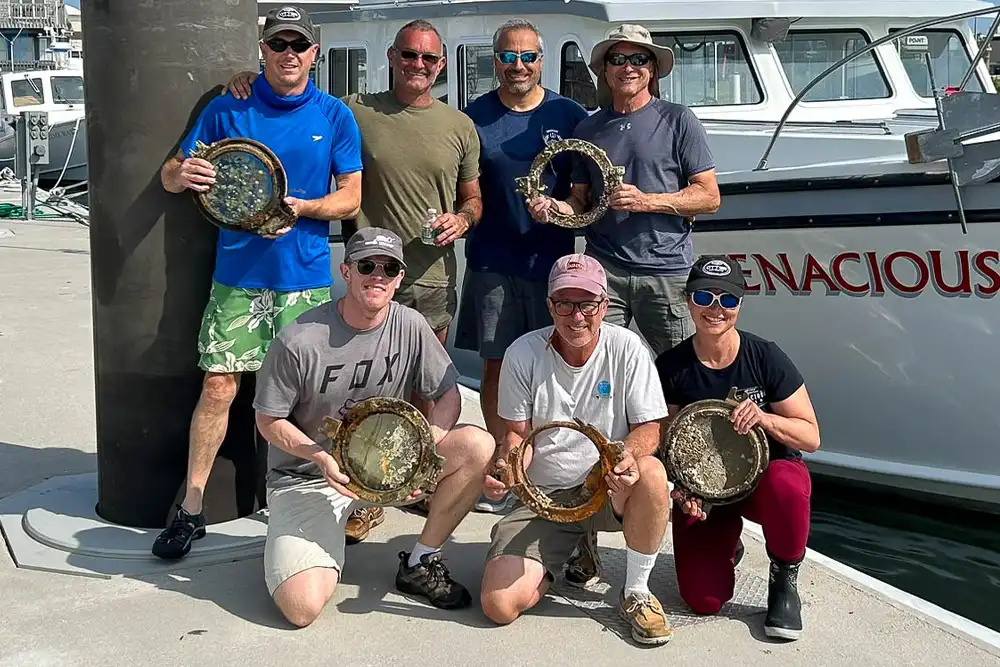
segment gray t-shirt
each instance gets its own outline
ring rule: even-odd
[[[453,363],[422,315],[410,308],[393,302],[383,323],[375,329],[360,332],[346,324],[333,301],[306,312],[282,330],[272,344],[258,373],[254,409],[271,417],[288,418],[317,443],[324,443],[318,431],[325,417],[342,418],[348,409],[362,400],[376,396],[410,400],[414,391],[425,400],[436,400],[457,384],[458,374]],[[267,484],[270,489],[291,485],[303,479],[322,478],[318,467],[311,462],[291,455],[273,445],[269,445]]]
[[[629,114],[621,114],[607,107],[580,122],[573,136],[595,144],[605,151],[614,165],[626,167],[624,181],[647,193],[675,193],[687,187],[689,177],[715,167],[704,128],[693,112],[686,107],[656,98],[642,108]],[[687,275],[693,263],[691,228],[679,215],[653,213],[633,213],[609,209],[603,218],[589,227],[586,233],[588,252],[632,271],[672,275]],[[581,155],[574,160],[573,183],[589,184],[594,202],[603,192],[603,180],[595,162]]]

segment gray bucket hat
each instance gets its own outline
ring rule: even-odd
[[[650,84],[650,91],[655,97],[659,96],[659,79],[669,75],[674,65],[674,55],[672,50],[668,47],[654,43],[650,33],[645,27],[637,24],[623,24],[610,28],[606,33],[604,39],[596,44],[591,53],[589,68],[597,76],[598,99],[599,105],[603,107],[611,103],[611,96],[604,75],[605,64],[604,59],[609,49],[616,43],[624,42],[636,45],[649,50],[656,59],[658,78],[653,79]]]

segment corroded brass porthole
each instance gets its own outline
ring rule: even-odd
[[[329,440],[329,450],[340,469],[350,480],[346,487],[363,500],[382,506],[407,504],[412,493],[426,489],[436,482],[443,468],[444,460],[438,453],[428,421],[420,411],[403,400],[385,397],[373,397],[360,402],[349,409],[342,420],[326,417],[322,430]]]
[[[515,178],[517,190],[529,200],[545,194],[546,187],[541,180],[543,172],[553,158],[561,152],[570,151],[581,153],[595,161],[602,175],[603,185],[601,195],[590,210],[585,213],[567,216],[553,211],[548,214],[552,223],[563,227],[578,228],[589,226],[603,217],[608,208],[611,191],[623,183],[626,168],[613,165],[604,150],[592,143],[579,139],[571,138],[549,143],[533,160],[527,176]]]
[[[208,161],[216,169],[216,181],[207,192],[195,192],[195,201],[202,214],[218,227],[229,230],[250,232],[265,235],[295,224],[296,216],[284,201],[287,194],[287,178],[284,168],[275,154],[262,143],[245,137],[219,140],[209,145],[199,142],[191,156]]]

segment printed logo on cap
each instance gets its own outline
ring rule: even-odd
[[[704,265],[702,270],[706,274],[719,277],[727,276],[731,273],[732,269],[725,261],[716,259],[717,260],[711,260]]]
[[[283,7],[276,15],[277,19],[286,20],[297,21],[301,19],[301,15],[297,9],[293,7]]]

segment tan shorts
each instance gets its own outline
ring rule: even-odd
[[[342,495],[321,479],[278,489],[268,489],[267,496],[269,510],[268,525],[264,553],[264,571],[267,588],[272,596],[279,585],[294,575],[313,567],[327,567],[342,572],[345,554],[345,530],[348,519],[355,507],[368,505]]]
[[[512,555],[532,559],[543,564],[551,581],[562,569],[584,535],[593,540],[598,532],[619,532],[623,530],[622,520],[615,514],[609,499],[599,511],[584,521],[576,523],[556,523],[541,518],[519,501],[513,510],[494,525],[491,535],[491,544],[486,561],[498,555]],[[568,499],[575,490],[562,490],[548,495],[554,500]],[[591,547],[596,548],[596,544],[591,541]]]
[[[434,332],[438,332],[448,327],[452,321],[457,310],[457,290],[452,287],[430,287],[411,284],[401,286],[396,292],[393,300],[416,310],[424,316]]]

